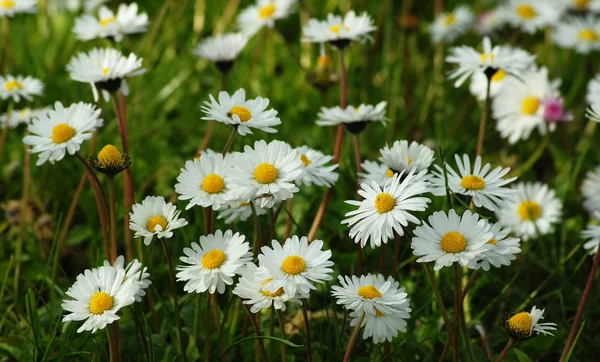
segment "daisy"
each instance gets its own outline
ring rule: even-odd
[[[251,36],[258,32],[263,27],[273,28],[276,20],[285,18],[295,11],[295,7],[297,0],[257,0],[256,4],[243,9],[237,18],[239,27],[244,34]]]
[[[596,51],[600,50],[600,21],[596,16],[589,14],[585,17],[579,17],[572,16],[559,23],[552,33],[554,42],[562,48],[573,49],[578,53],[587,54],[591,51]]]
[[[245,200],[253,200],[259,203],[261,207],[273,207],[275,201],[281,201],[291,198],[299,189],[293,182],[300,177],[303,171],[304,165],[296,150],[292,150],[289,145],[281,141],[273,141],[267,144],[264,140],[254,142],[254,148],[245,145],[244,152],[236,155],[233,161],[233,168],[231,172],[231,180],[240,197]]]
[[[131,207],[133,211],[130,215],[130,221],[129,228],[135,232],[135,237],[144,237],[144,244],[149,246],[155,235],[159,238],[171,238],[175,229],[180,228],[188,224],[186,220],[178,217],[181,211],[177,210],[176,206],[170,203],[167,203],[163,197],[148,196],[143,200],[141,204],[136,204]]]
[[[487,272],[490,268],[490,264],[497,268],[510,265],[511,261],[516,259],[515,253],[516,254],[521,252],[520,245],[520,239],[509,236],[510,229],[502,228],[500,224],[491,224],[489,231],[493,234],[493,238],[488,241],[487,242],[489,249],[483,252],[470,261],[468,267],[472,269],[478,269],[480,268]]]
[[[600,98],[597,99],[590,102],[590,106],[586,111],[586,112],[585,116],[590,120],[600,123]]]
[[[485,101],[488,83],[488,78],[484,72],[475,72],[471,78],[469,89],[471,94],[476,97],[480,101]],[[498,69],[491,78],[489,94],[491,100],[499,94],[500,94],[507,79],[510,79],[512,76],[508,74],[502,69]]]
[[[261,309],[273,307],[277,310],[286,311],[286,302],[292,302],[298,304],[302,304],[300,299],[289,295],[281,288],[274,292],[264,289],[264,285],[272,279],[270,278],[262,280],[256,278],[257,266],[252,263],[248,263],[241,268],[240,273],[241,276],[238,283],[232,293],[244,300],[243,303],[251,306],[251,313],[258,313]]]
[[[37,13],[37,0],[5,0],[0,2],[0,17],[12,17],[16,14],[21,13]]]
[[[369,184],[373,182],[377,184],[382,187],[394,176],[395,172],[386,165],[381,163],[366,160],[361,163],[361,168],[363,172],[359,172],[358,174],[360,181]]]
[[[586,97],[586,101],[590,104],[600,102],[600,74],[598,74],[588,82],[587,89]]]
[[[38,79],[30,76],[25,77],[20,75],[16,76],[8,75],[5,77],[0,76],[0,98],[5,100],[10,98],[17,103],[21,100],[21,97],[28,101],[32,101],[34,96],[40,96],[43,94],[44,86],[42,82]]]
[[[571,11],[577,13],[585,13],[589,11],[598,11],[600,8],[600,0],[557,0],[559,4],[565,9],[563,10]]]
[[[303,146],[295,148],[304,166],[303,171],[296,180],[296,184],[299,186],[305,185],[310,187],[313,183],[319,186],[324,186],[331,187],[337,181],[339,174],[334,171],[338,166],[337,164],[326,166],[325,164],[331,161],[334,157],[325,155],[319,151],[311,149],[307,146]]]
[[[404,288],[398,288],[398,284],[394,279],[390,277],[386,280],[383,275],[379,274],[376,275],[370,274],[359,276],[337,276],[341,286],[332,286],[332,295],[337,299],[337,304],[341,304],[346,308],[360,314],[364,313],[372,315],[385,314],[395,314],[401,312],[408,304],[407,294],[404,292]]]
[[[134,294],[136,303],[141,301],[142,297],[146,295],[145,291],[152,283],[149,278],[150,275],[147,271],[147,267],[144,267],[142,273],[142,263],[135,259],[125,266],[124,263],[124,258],[121,254],[116,260],[113,266],[116,271],[125,270],[125,274],[122,283],[124,283],[131,279],[136,290]],[[111,265],[108,261],[104,261],[104,267],[111,267]]]
[[[352,226],[349,235],[364,248],[369,241],[372,248],[378,247],[389,240],[394,238],[395,233],[402,236],[409,222],[420,224],[419,219],[412,215],[411,212],[424,211],[431,200],[418,195],[426,193],[429,184],[422,175],[417,174],[412,170],[406,174],[403,170],[400,174],[395,174],[389,182],[382,188],[374,182],[369,185],[362,182],[358,194],[362,197],[361,201],[350,200],[345,202],[351,205],[358,206],[358,209],[348,212],[345,219],[340,223]]]
[[[33,119],[38,118],[42,116],[47,114],[51,107],[46,107],[33,109],[25,107],[19,110],[14,110],[10,112],[10,119],[8,113],[2,114],[0,117],[0,128],[7,126],[10,128],[15,128],[22,124],[29,125]]]
[[[264,245],[261,249],[261,254],[258,255],[259,267],[256,272],[256,278],[263,280],[271,279],[263,285],[263,289],[276,294],[281,287],[287,295],[308,298],[311,289],[316,289],[313,283],[320,283],[332,279],[331,275],[333,263],[330,259],[332,254],[330,250],[322,250],[323,244],[322,240],[314,240],[309,244],[306,236],[299,238],[295,235],[286,240],[282,247],[277,240],[272,240],[272,248]]]
[[[226,91],[221,91],[218,97],[218,101],[211,95],[209,95],[210,102],[205,102],[201,109],[206,115],[202,120],[213,120],[234,126],[239,134],[243,136],[252,133],[251,127],[269,133],[274,133],[278,131],[272,127],[281,124],[280,120],[277,116],[277,111],[273,109],[265,110],[269,104],[269,99],[260,97],[253,99],[246,100],[246,95],[245,91],[242,87],[231,96]]]
[[[183,200],[189,200],[186,210],[197,205],[203,207],[212,207],[213,210],[218,210],[229,202],[235,199],[234,187],[230,179],[232,161],[232,157],[224,157],[219,153],[209,153],[203,152],[200,157],[185,163],[185,167],[181,169],[181,172],[177,178],[178,183],[175,186],[175,190],[179,195],[178,199]]]
[[[177,281],[186,281],[183,291],[201,293],[207,291],[212,294],[216,291],[220,294],[224,293],[226,285],[232,285],[234,276],[239,273],[242,266],[252,260],[249,243],[245,241],[245,236],[228,230],[224,232],[218,230],[213,234],[200,236],[199,243],[192,242],[191,248],[183,248],[184,255],[179,259],[186,264],[177,266]]]
[[[132,159],[128,154],[121,153],[119,149],[113,145],[107,143],[101,150],[96,157],[90,156],[88,157],[88,161],[93,168],[98,172],[108,175],[113,176],[125,170],[131,165]]]
[[[597,252],[597,250],[600,244],[600,225],[589,225],[586,229],[581,232],[581,237],[584,239],[590,239],[582,246],[587,250],[590,255],[594,256]],[[600,219],[600,213],[595,211],[594,216],[596,219]]]
[[[545,309],[538,309],[534,306],[531,310],[531,312],[524,311],[513,315],[505,320],[504,327],[512,338],[518,341],[521,341],[529,339],[540,333],[546,335],[554,335],[550,332],[556,330],[556,323],[540,323],[540,320],[544,319],[543,316]],[[534,336],[533,332],[537,332]]]
[[[91,104],[87,104],[82,102],[73,104],[66,108],[60,102],[56,102],[54,108],[45,113],[39,114],[37,118],[33,120],[27,129],[30,135],[24,137],[24,143],[33,146],[29,152],[34,153],[40,153],[39,158],[36,165],[41,165],[48,160],[51,163],[62,160],[66,152],[72,155],[79,151],[82,142],[91,138],[94,131],[103,125],[103,121],[100,117],[101,110],[96,108]]]
[[[554,25],[558,20],[561,13],[561,9],[555,1],[523,0],[507,0],[501,8],[503,16],[513,26],[519,28],[526,33],[533,34],[538,30],[544,28],[549,25]]]
[[[450,166],[446,163],[446,174],[440,166],[435,165],[434,178],[432,182],[433,189],[430,191],[437,196],[446,196],[446,175],[448,187],[452,193],[470,196],[476,207],[484,207],[492,211],[499,210],[504,203],[504,199],[511,195],[515,191],[505,186],[514,180],[518,177],[504,178],[511,168],[505,168],[497,167],[491,171],[491,165],[487,162],[482,168],[482,160],[480,156],[477,156],[472,171],[468,155],[464,154],[461,161],[460,155],[455,155],[455,160],[458,167],[458,173]]]
[[[395,141],[391,148],[387,145],[382,149],[380,149],[381,157],[378,159],[396,174],[404,170],[410,170],[414,169],[418,172],[428,169],[434,159],[434,151],[430,148],[414,141],[409,144],[407,140],[403,140],[399,141]]]
[[[438,14],[431,25],[430,24],[429,30],[433,43],[447,42],[451,42],[468,31],[473,23],[475,18],[471,10],[465,6],[459,6],[451,12]]]
[[[125,95],[129,93],[127,84],[125,78],[139,75],[145,73],[145,69],[141,68],[143,59],[138,57],[132,53],[127,57],[123,56],[118,50],[109,48],[104,49],[94,48],[88,53],[80,53],[72,59],[67,66],[71,79],[82,82],[91,84],[95,101],[98,100],[98,89],[102,90],[105,100],[108,100],[109,93],[113,93],[119,90]]]
[[[241,221],[245,221],[252,216],[252,210],[250,201],[232,201],[227,204],[227,207],[219,209],[217,219],[225,219],[224,222],[229,224],[237,220]],[[255,209],[257,216],[263,215],[267,213],[267,209],[259,207],[255,204]]]
[[[596,166],[593,170],[587,172],[584,180],[581,187],[581,192],[583,196],[583,205],[590,215],[592,215],[596,212],[600,211],[600,166]]]
[[[354,11],[349,11],[343,18],[338,15],[328,14],[327,19],[322,21],[315,19],[310,19],[307,24],[302,28],[304,36],[303,41],[308,42],[321,43],[328,42],[337,48],[342,49],[353,41],[358,41],[362,42],[372,39],[369,33],[377,29],[372,18],[365,12],[358,16]]]
[[[338,106],[330,108],[322,107],[318,115],[317,125],[322,126],[336,126],[343,123],[347,130],[354,134],[360,133],[370,122],[380,122],[384,125],[387,119],[385,116],[385,109],[387,105],[387,102],[383,101],[374,106],[362,104],[357,107],[350,105],[345,108],[344,109]]]
[[[123,308],[135,302],[135,293],[139,289],[132,278],[123,282],[126,273],[124,269],[117,269],[111,266],[102,266],[94,270],[87,270],[78,276],[76,282],[64,293],[71,298],[63,301],[61,305],[66,312],[70,312],[63,317],[62,321],[86,321],[76,332],[90,331],[95,332],[120,319],[118,312]]]
[[[491,248],[488,242],[495,236],[490,231],[490,227],[478,214],[474,214],[468,209],[462,216],[458,216],[452,208],[448,214],[442,211],[435,212],[428,219],[430,225],[425,224],[415,229],[411,244],[414,255],[419,256],[418,262],[435,262],[434,271],[449,266],[456,262],[462,266],[466,266],[481,253]]]
[[[405,333],[407,330],[407,324],[406,320],[410,318],[411,309],[407,298],[402,313],[384,314],[380,312],[375,315],[365,314],[360,327],[364,327],[363,339],[373,338],[373,342],[377,344],[387,341],[391,342],[398,334],[398,331]],[[356,326],[359,322],[362,315],[354,311],[349,314],[352,319],[350,322],[350,326]]]
[[[499,224],[509,228],[515,234],[525,240],[540,235],[544,235],[553,232],[555,223],[559,222],[562,214],[562,206],[559,199],[556,196],[554,190],[549,189],[547,185],[535,182],[537,183],[520,183],[512,187],[517,191],[508,198],[506,203],[502,210],[496,212]]]
[[[492,78],[500,68],[504,73],[513,75],[518,77],[522,72],[534,66],[535,56],[523,50],[506,46],[492,46],[490,39],[486,36],[482,40],[483,52],[480,52],[471,47],[465,46],[454,47],[449,50],[449,55],[445,58],[446,62],[457,65],[456,69],[451,71],[448,76],[449,79],[456,79],[454,86],[459,88],[468,78],[477,73],[483,72],[486,76]]]
[[[476,32],[480,35],[489,35],[493,33],[497,30],[504,25],[505,21],[501,13],[497,8],[492,10],[478,14],[476,22],[475,27]]]
[[[145,13],[138,14],[138,6],[135,2],[129,5],[120,4],[116,15],[108,8],[104,6],[99,8],[98,18],[86,14],[76,19],[73,31],[78,39],[86,41],[96,38],[105,38],[109,37],[119,42],[123,39],[124,35],[146,32],[148,23],[148,15]]]
[[[204,39],[203,41],[194,48],[192,52],[199,57],[215,63],[217,67],[221,72],[226,73],[230,70],[234,62],[248,42],[248,39],[246,35],[242,33],[226,33]]]

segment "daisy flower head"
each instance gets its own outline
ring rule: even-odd
[[[554,190],[549,189],[547,185],[535,182],[537,183],[518,183],[512,187],[517,191],[511,195],[502,209],[496,212],[499,224],[508,228],[516,235],[524,240],[543,235],[553,232],[555,224],[560,221],[562,213],[562,206],[559,199],[556,196]]]
[[[335,47],[339,49],[343,49],[353,41],[363,42],[372,39],[369,33],[377,29],[373,20],[368,13],[364,12],[358,16],[354,11],[350,11],[342,17],[338,15],[328,14],[327,19],[322,21],[315,19],[310,19],[306,26],[302,27],[304,36],[303,41],[307,42],[320,43],[328,42]]]
[[[333,187],[339,176],[338,172],[333,171],[339,166],[336,164],[327,166],[326,164],[334,158],[328,155],[325,155],[319,151],[312,149],[307,146],[302,146],[295,149],[296,150],[304,166],[303,171],[296,180],[296,184],[300,186],[305,185],[310,187],[313,183],[319,186]]]
[[[348,212],[345,219],[341,223],[351,226],[349,236],[354,239],[355,243],[360,243],[363,249],[369,241],[372,248],[378,247],[389,240],[394,238],[394,234],[404,235],[404,228],[408,227],[408,222],[417,224],[421,222],[410,212],[424,211],[431,200],[420,195],[426,193],[429,185],[422,175],[417,174],[414,169],[405,175],[405,171],[394,175],[391,180],[382,187],[373,181],[370,185],[362,182],[358,194],[362,197],[362,201],[350,200],[345,202],[351,205],[358,206],[358,209]]]
[[[9,113],[5,113],[0,116],[0,128],[4,128],[6,126],[10,128],[15,128],[22,124],[29,125],[33,119],[38,118],[43,115],[47,114],[51,107],[36,108],[34,109],[26,107],[19,110],[14,110]]]
[[[361,165],[362,172],[359,172],[358,175],[360,180],[365,183],[370,184],[374,182],[382,187],[394,176],[395,172],[390,169],[387,165],[381,163],[365,160]]]
[[[256,272],[256,278],[263,281],[269,280],[263,285],[263,289],[275,294],[282,288],[283,292],[291,296],[297,296],[303,298],[308,298],[311,289],[316,289],[313,283],[322,283],[333,278],[331,276],[333,263],[330,259],[332,254],[330,250],[323,250],[323,240],[313,240],[309,245],[307,237],[299,237],[295,235],[286,240],[282,246],[277,240],[272,240],[272,247],[266,246],[261,247],[261,254],[258,255],[259,267]]]
[[[577,16],[572,16],[558,23],[552,34],[554,42],[562,48],[573,49],[578,53],[583,54],[587,54],[592,51],[596,51],[600,50],[600,22],[597,16],[589,14],[584,17]]]
[[[526,33],[532,34],[539,30],[544,28],[549,25],[554,25],[558,20],[561,14],[561,7],[554,1],[524,0],[507,0],[501,8],[502,13],[505,18],[512,26],[520,29]]]
[[[97,17],[87,14],[83,15],[76,19],[73,31],[78,39],[86,41],[96,38],[111,38],[118,42],[122,40],[125,35],[146,32],[148,23],[148,14],[144,13],[138,14],[138,6],[135,2],[129,5],[121,3],[116,14],[105,6],[100,7]]]
[[[103,125],[103,121],[100,117],[101,110],[94,107],[94,105],[81,102],[72,104],[66,108],[60,102],[56,102],[53,109],[51,109],[38,115],[27,128],[30,134],[24,137],[24,143],[33,146],[29,152],[40,154],[36,165],[41,165],[47,161],[51,163],[62,160],[67,152],[71,155],[75,154],[80,148],[82,142],[91,138],[94,131]]]
[[[559,3],[566,11],[574,13],[585,13],[589,11],[596,11],[600,10],[600,0],[557,0]]]
[[[489,81],[487,75],[483,72],[477,72],[472,75],[471,80],[469,87],[470,93],[477,98],[478,101],[485,101],[486,98],[488,82],[490,83],[489,95],[491,100],[492,99],[502,92],[503,87],[508,79],[512,78],[512,76],[501,69],[498,69],[490,79]]]
[[[523,341],[532,338],[540,333],[544,335],[553,335],[552,331],[556,331],[556,323],[540,323],[540,321],[545,318],[543,316],[545,309],[538,309],[534,305],[530,312],[525,311],[512,315],[509,319],[507,315],[504,322],[504,327],[512,338],[517,341]]]
[[[214,120],[226,124],[231,125],[236,128],[238,133],[243,136],[248,134],[252,134],[252,128],[258,129],[268,133],[274,133],[278,131],[272,127],[281,124],[281,120],[277,116],[278,111],[271,109],[265,110],[269,104],[269,99],[260,97],[246,100],[246,95],[245,91],[242,87],[231,96],[226,91],[221,91],[218,96],[218,101],[211,95],[209,95],[210,101],[205,102],[201,109],[206,115],[202,120]]]
[[[88,156],[88,161],[93,168],[98,172],[108,175],[113,176],[125,170],[131,165],[132,161],[131,157],[127,154],[121,153],[119,149],[113,145],[107,143],[96,156]]]
[[[118,269],[112,266],[102,266],[93,270],[87,270],[78,276],[75,283],[64,293],[71,298],[63,301],[61,305],[64,310],[69,313],[64,315],[62,321],[85,321],[77,331],[79,333],[86,331],[96,332],[98,329],[102,329],[120,318],[118,312],[123,308],[135,302],[135,295],[139,288],[131,278],[124,281],[126,273],[124,269]]]
[[[600,225],[589,225],[586,229],[581,232],[581,237],[584,239],[589,239],[583,246],[585,250],[587,250],[590,255],[595,256],[596,253],[600,244]],[[600,219],[600,213],[595,211],[594,216],[596,219]]]
[[[216,292],[223,295],[226,285],[232,285],[234,276],[239,273],[241,267],[252,260],[249,243],[244,241],[245,236],[238,233],[234,233],[230,230],[223,231],[218,230],[213,234],[200,236],[199,243],[193,242],[190,248],[184,248],[184,256],[179,258],[184,264],[177,266],[177,281],[185,281],[184,291],[191,292],[202,293],[207,291],[212,294]]]
[[[471,269],[483,269],[484,271],[488,271],[492,265],[497,268],[510,265],[511,261],[516,259],[515,253],[516,254],[521,252],[520,245],[520,240],[521,239],[509,236],[510,230],[506,228],[502,228],[501,224],[491,224],[489,231],[493,234],[493,238],[487,242],[489,249],[484,251],[476,257],[472,259],[468,266]]]
[[[482,161],[481,156],[477,156],[472,169],[468,154],[464,154],[462,158],[456,154],[455,159],[458,169],[458,173],[450,166],[446,163],[446,172],[439,166],[435,165],[432,193],[437,196],[446,196],[446,174],[448,178],[447,183],[449,188],[452,193],[470,196],[476,207],[483,207],[492,211],[499,210],[504,203],[504,200],[515,191],[505,186],[515,180],[516,177],[508,178],[504,178],[511,168],[503,168],[499,166],[491,170],[491,165],[487,162],[482,168]]]
[[[294,183],[301,175],[305,166],[297,152],[286,143],[281,141],[273,141],[267,144],[264,140],[254,142],[254,148],[246,145],[243,153],[236,154],[233,161],[233,168],[231,172],[231,180],[241,199],[255,201],[262,207],[272,208],[276,201],[282,201],[291,198],[299,189]]]
[[[177,210],[176,206],[170,203],[167,203],[163,197],[149,196],[143,200],[141,204],[136,204],[131,207],[133,211],[130,215],[130,221],[129,228],[135,232],[135,237],[144,237],[144,244],[149,246],[155,235],[159,238],[171,238],[175,229],[185,226],[188,222],[184,219],[179,217],[181,211]]]
[[[143,74],[146,70],[142,66],[143,59],[138,57],[132,53],[127,57],[117,50],[110,48],[101,49],[96,47],[88,53],[80,53],[71,59],[67,67],[72,80],[91,84],[95,101],[98,101],[98,89],[102,90],[105,100],[108,100],[109,94],[117,92],[119,89],[125,96],[129,93],[127,84],[125,79],[131,77]]]
[[[294,12],[297,0],[259,0],[254,4],[242,10],[237,19],[239,27],[246,36],[252,36],[265,26],[269,28],[273,28],[276,20],[285,18]]]
[[[228,73],[231,69],[235,60],[236,60],[248,41],[248,39],[246,35],[242,33],[228,33],[224,34],[221,34],[211,37],[205,39],[193,49],[193,53],[199,57],[215,63],[216,67],[223,73]]]
[[[232,201],[227,204],[227,207],[221,208],[220,207],[217,219],[224,219],[225,223],[229,224],[237,220],[241,221],[245,221],[252,216],[253,213],[250,201],[238,201]],[[256,205],[255,206],[255,211],[258,216],[266,214],[267,210]]]
[[[395,141],[391,148],[386,144],[385,148],[380,149],[381,157],[378,159],[393,172],[398,173],[404,170],[410,170],[414,169],[418,172],[427,170],[434,160],[434,151],[430,148],[414,141],[409,144],[407,140],[402,140],[400,141]]]
[[[44,89],[44,84],[39,79],[29,76],[25,76],[17,75],[19,76],[8,75],[4,77],[0,76],[0,98],[5,100],[11,98],[13,102],[18,103],[23,98],[28,101],[32,101],[34,96],[41,96]]]
[[[431,25],[430,24],[429,30],[433,43],[447,42],[451,42],[468,31],[472,24],[474,23],[475,17],[472,11],[466,6],[459,6],[451,12],[443,13],[438,14]]]
[[[282,287],[274,292],[264,289],[264,285],[269,282],[272,278],[263,279],[256,279],[257,266],[251,262],[244,265],[239,272],[241,276],[238,283],[232,293],[243,299],[243,303],[251,306],[250,311],[253,313],[257,313],[262,309],[273,307],[278,310],[285,311],[287,302],[292,302],[298,304],[302,303],[296,296],[286,294]]]
[[[581,192],[583,196],[583,205],[590,215],[594,215],[594,213],[600,211],[600,166],[596,166],[594,169],[587,172],[584,180],[581,187]]]
[[[364,327],[363,339],[367,339],[372,337],[374,343],[381,343],[387,341],[391,342],[398,334],[399,331],[405,333],[407,330],[407,321],[410,317],[410,313],[412,310],[409,306],[409,300],[407,297],[402,304],[403,305],[399,306],[400,310],[394,313],[385,314],[376,309],[376,315],[370,314],[365,314],[360,327]],[[350,312],[351,322],[350,320],[350,326],[355,326],[359,323],[362,314],[355,311]],[[404,288],[399,289],[404,293]]]
[[[16,14],[23,13],[37,13],[37,0],[4,0],[0,2],[0,17],[12,17]]]
[[[600,73],[593,78],[589,81],[587,87],[586,100],[588,104],[599,103],[600,103]]]
[[[202,152],[199,158],[186,161],[185,165],[181,172],[177,178],[178,183],[175,186],[175,190],[179,195],[178,199],[183,200],[189,200],[186,210],[197,205],[203,207],[210,207],[214,210],[218,210],[229,202],[235,199],[235,189],[230,178],[232,162],[232,157],[225,157],[219,153],[212,153]]]
[[[372,122],[382,122],[384,125],[387,119],[385,116],[385,109],[387,105],[387,102],[383,101],[374,106],[362,104],[360,106],[356,107],[350,105],[345,108],[339,106],[331,107],[333,108],[322,107],[318,115],[317,125],[322,126],[336,126],[343,123],[348,131],[354,134],[358,134],[364,130],[367,125]]]
[[[135,259],[133,260],[125,266],[124,262],[124,258],[122,255],[117,258],[113,266],[116,271],[124,270],[125,274],[122,283],[124,283],[131,279],[133,286],[136,290],[134,294],[136,303],[141,301],[142,297],[146,295],[145,291],[152,283],[149,277],[150,275],[147,271],[147,267],[144,267],[142,272],[142,263]],[[104,267],[111,267],[110,262],[104,260]]]

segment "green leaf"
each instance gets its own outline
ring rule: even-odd
[[[287,340],[275,337],[269,336],[252,336],[235,342],[229,346],[222,352],[221,356],[225,355],[227,351],[228,351],[234,347],[243,343],[254,340],[261,339],[265,339],[274,340],[285,344],[288,346],[295,348],[303,347],[303,345],[298,345],[291,342]]]
[[[519,349],[515,348],[512,349],[512,350],[517,356],[519,362],[529,362],[533,361],[527,356],[527,354]]]

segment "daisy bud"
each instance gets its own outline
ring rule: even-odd
[[[132,161],[130,156],[120,152],[118,148],[109,144],[104,146],[98,154],[96,158],[89,157],[88,160],[93,168],[97,171],[106,175],[113,176],[121,172],[130,166]]]

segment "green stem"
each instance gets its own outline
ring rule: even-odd
[[[279,323],[280,329],[280,335],[281,339],[286,339],[285,326],[283,315],[281,311],[282,310],[277,309],[276,311]],[[281,349],[281,354],[282,362],[287,362],[286,345],[285,343],[280,343]],[[274,305],[272,309],[275,309]]]
[[[480,124],[478,139],[477,146],[477,150],[476,155],[479,156],[482,154],[485,135],[485,129],[488,116],[490,108],[491,101],[490,96],[491,76],[487,76],[487,81],[485,101],[484,109],[482,113]]]
[[[454,307],[453,338],[453,350],[454,362],[459,362],[460,358],[459,353],[459,320],[461,305],[461,280],[460,276],[461,272],[459,264],[455,262],[453,265],[454,273],[454,282],[455,286],[454,295]]]
[[[117,232],[116,201],[116,193],[115,180],[113,175],[108,175],[109,190],[110,204],[110,226],[111,248],[111,263],[115,263],[117,256]]]
[[[302,304],[302,309],[303,317],[305,325],[306,345],[307,353],[307,360],[308,362],[312,362],[312,348],[309,323],[308,317],[308,313],[306,305],[307,300],[304,300]]]
[[[500,362],[503,361],[506,356],[513,345],[514,343],[514,339],[510,338],[508,342],[503,350],[496,361],[496,362]]]
[[[235,138],[237,134],[237,127],[234,126],[230,135],[222,152],[222,155],[225,156],[232,145]]]
[[[256,336],[258,337],[262,336],[262,335],[259,324],[257,322],[250,310],[250,308],[248,305],[244,304],[245,309],[247,312],[248,317],[254,327]],[[268,362],[268,360],[266,352],[264,346],[263,340],[264,339],[261,338],[257,339],[258,349],[258,350],[263,361],[264,362]]]
[[[427,263],[423,263],[425,270],[437,301],[441,311],[448,333],[449,339],[452,339],[452,326],[448,317],[448,315],[438,288],[432,271],[430,265]]]

